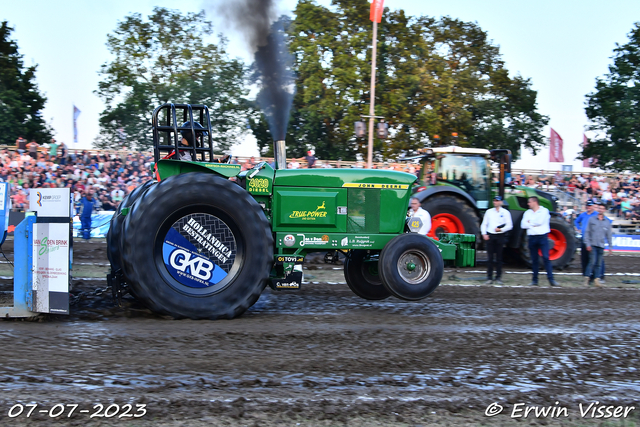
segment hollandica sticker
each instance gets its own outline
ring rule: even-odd
[[[186,286],[197,288],[201,288],[213,286],[222,281],[227,275],[234,263],[236,251],[236,243],[232,232],[224,222],[212,215],[206,214],[191,214],[180,219],[168,231],[163,244],[163,260],[167,269],[174,279]]]

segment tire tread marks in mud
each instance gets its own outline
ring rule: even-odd
[[[381,278],[379,274],[375,275],[365,270],[368,266],[366,265],[365,258],[368,252],[364,250],[352,250],[349,257],[346,258],[344,266],[344,275],[348,286],[356,295],[364,299],[371,300],[382,300],[392,295],[384,286]]]
[[[425,298],[437,288],[441,281],[444,271],[444,263],[438,247],[427,237],[416,233],[408,233],[397,236],[387,243],[380,254],[379,271],[384,285],[391,294],[403,300],[416,301]],[[399,258],[408,251],[419,252],[430,260],[430,270],[428,276],[419,283],[408,283],[399,272]]]
[[[230,319],[240,315],[256,302],[265,287],[273,261],[273,237],[267,220],[260,206],[238,185],[216,175],[205,173],[188,173],[167,178],[153,187],[125,218],[123,245],[123,268],[138,299],[154,312],[171,315],[175,318],[212,319],[225,318]],[[176,215],[181,216],[197,213],[217,214],[227,217],[224,222],[235,222],[227,225],[238,232],[234,236],[239,247],[236,260],[238,267],[223,288],[211,293],[181,292],[167,282],[168,272],[159,273],[166,266],[157,264],[159,258],[157,251],[161,249],[169,222],[177,221]]]

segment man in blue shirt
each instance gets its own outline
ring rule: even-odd
[[[81,223],[81,227],[82,237],[87,240],[91,239],[90,238],[91,230],[91,215],[97,204],[97,200],[93,198],[94,191],[92,187],[89,187],[86,191],[85,196],[80,199],[78,203],[78,214],[80,218]]]
[[[574,225],[577,231],[581,233],[581,260],[582,274],[584,275],[587,265],[589,261],[589,253],[586,249],[584,242],[584,236],[587,225],[590,218],[598,214],[595,210],[595,204],[591,201],[586,202],[586,211],[581,213],[574,221]]]
[[[586,230],[586,228],[590,218],[598,215],[595,205],[591,200],[586,203],[586,211],[580,214],[574,221],[574,226],[581,234],[581,261],[582,273],[584,276],[588,264],[590,255],[584,242],[584,237]],[[600,270],[601,274],[600,280],[604,282],[604,273],[605,271],[604,258],[602,258],[602,265]],[[594,276],[589,279],[593,280]],[[596,269],[594,268],[593,274]]]

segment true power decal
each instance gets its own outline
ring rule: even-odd
[[[169,230],[163,243],[163,259],[167,269],[174,279],[186,286],[197,288],[211,287],[224,280],[233,265],[236,254],[236,244],[233,234],[227,225],[217,217],[207,214],[191,214],[180,219]]]

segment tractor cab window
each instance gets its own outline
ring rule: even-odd
[[[484,157],[478,156],[447,154],[440,157],[440,164],[438,176],[439,179],[455,185],[459,187],[468,193],[476,200],[488,200],[489,180],[487,160]]]

